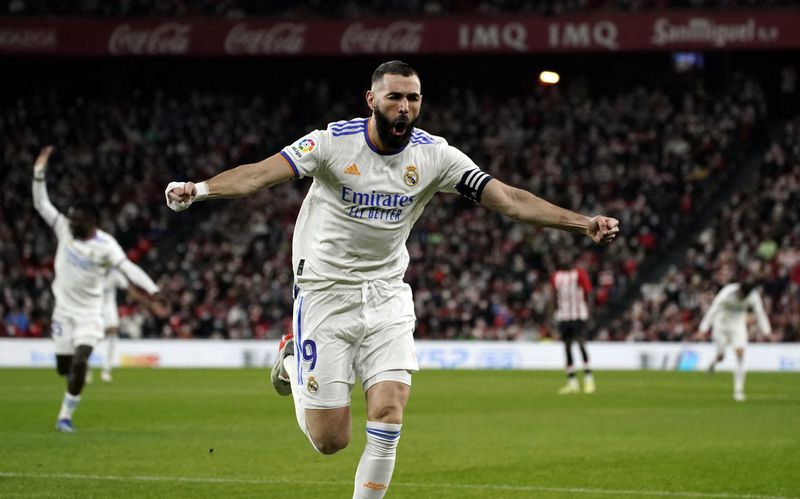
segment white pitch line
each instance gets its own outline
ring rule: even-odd
[[[742,494],[722,492],[714,493],[683,491],[627,490],[535,486],[500,484],[467,484],[415,483],[393,482],[390,486],[423,489],[440,488],[525,492],[545,492],[579,494],[631,495],[669,497],[744,499],[800,499],[798,496],[778,496],[755,494]],[[352,485],[352,481],[302,481],[283,479],[242,479],[190,477],[148,476],[125,476],[66,473],[51,473],[47,474],[8,472],[0,472],[0,477],[7,478],[60,479],[72,479],[118,481],[182,482],[195,483],[217,483],[262,485],[295,484],[348,486]]]

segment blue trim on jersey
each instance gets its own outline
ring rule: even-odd
[[[298,355],[298,345],[300,345],[302,349],[302,309],[304,297],[302,295],[298,304],[297,321],[297,335],[296,340],[294,344],[295,350],[295,355],[297,364],[298,382],[298,386],[302,386],[303,382],[302,380],[301,359],[301,355]]]
[[[404,151],[407,146],[407,143],[403,148],[393,151],[386,152],[377,148],[371,140],[369,136],[368,129],[368,119],[366,119],[364,125],[363,134],[364,132],[365,141],[372,151],[380,155],[395,155],[400,153]]]
[[[426,132],[419,130],[415,130],[412,134],[410,142],[416,144],[433,144],[437,142],[433,137]]]
[[[359,134],[362,133],[361,127],[357,129],[351,129],[339,132],[333,132],[332,135],[334,137],[342,136]]]
[[[363,126],[363,122],[366,121],[366,118],[356,118],[351,120],[332,123],[328,126],[332,129],[337,129],[345,127],[354,126]]]
[[[363,121],[359,121],[359,122],[340,125],[333,125],[329,128],[333,131],[340,131],[348,129],[359,129],[363,128]]]
[[[284,157],[287,161],[292,169],[294,173],[296,178],[300,178],[299,172],[294,162],[291,158],[285,151],[281,150],[280,155]]]

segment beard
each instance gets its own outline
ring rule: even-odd
[[[377,106],[373,111],[375,117],[378,136],[382,144],[390,150],[395,150],[404,148],[409,142],[415,125],[418,120],[418,118],[413,121],[409,121],[405,115],[401,115],[398,119],[392,122],[381,112]]]

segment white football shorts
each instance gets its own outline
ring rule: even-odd
[[[52,316],[51,333],[53,339],[55,343],[55,351],[57,355],[73,355],[78,345],[85,345],[94,347],[104,338],[104,330],[102,316],[90,316],[76,317],[64,314],[56,310]]]
[[[748,343],[748,336],[745,328],[714,328],[712,334],[712,338],[717,350],[717,353],[724,353],[726,347],[730,345],[734,348],[745,348]]]
[[[298,364],[297,382],[303,407],[325,409],[349,406],[351,393],[356,377],[361,380],[364,391],[377,382],[387,380],[411,384],[411,372],[419,370],[413,337],[416,318],[410,286],[403,282],[372,281],[357,287],[341,288],[337,287],[316,291],[297,290],[294,304],[294,316],[295,360]]]

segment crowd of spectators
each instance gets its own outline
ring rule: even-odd
[[[661,281],[644,286],[642,296],[614,328],[633,341],[681,341],[697,339],[698,325],[715,294],[722,286],[746,277],[755,278],[760,284],[767,314],[772,324],[774,341],[800,341],[800,118],[787,120],[778,136],[770,144],[758,162],[758,170],[753,181],[726,203],[710,225],[693,242],[683,261],[671,269]],[[751,328],[752,339],[761,339],[755,332],[755,328]]]
[[[579,12],[602,11],[632,12],[657,9],[702,8],[726,9],[739,8],[798,7],[794,0],[432,0],[386,0],[333,2],[322,0],[206,0],[198,1],[176,0],[123,0],[112,2],[97,0],[6,0],[0,3],[0,14],[18,16],[163,17],[208,17],[241,18],[249,16],[344,18],[352,18],[395,14],[418,15],[453,15],[466,14],[489,15],[513,14],[554,15]]]
[[[49,287],[56,239],[30,206],[30,168],[39,146],[53,142],[57,148],[48,177],[52,201],[64,211],[76,197],[91,197],[102,207],[103,226],[115,235],[131,257],[157,279],[171,301],[172,315],[162,323],[129,304],[122,305],[122,331],[132,336],[177,337],[275,338],[290,328],[292,276],[290,256],[292,225],[310,180],[297,181],[242,200],[200,203],[181,215],[170,212],[163,204],[163,188],[171,179],[204,179],[230,166],[261,159],[313,129],[363,110],[360,94],[309,79],[280,93],[234,90],[146,91],[102,97],[52,91],[48,94],[22,96],[2,107],[0,118],[4,195],[0,204],[0,315],[7,325],[1,335],[43,336],[53,303]],[[701,201],[746,155],[765,113],[764,96],[755,81],[738,75],[723,89],[708,91],[701,83],[672,88],[634,87],[594,96],[583,87],[538,87],[500,94],[488,88],[452,87],[448,93],[428,100],[421,126],[463,150],[491,175],[572,209],[587,213],[606,213],[621,219],[623,231],[617,243],[597,248],[584,237],[516,224],[455,196],[437,195],[408,239],[411,265],[406,278],[415,290],[418,338],[532,339],[550,334],[546,306],[551,295],[547,283],[554,252],[571,251],[589,272],[597,289],[596,302],[600,308],[623,293],[647,258],[657,258]]]

